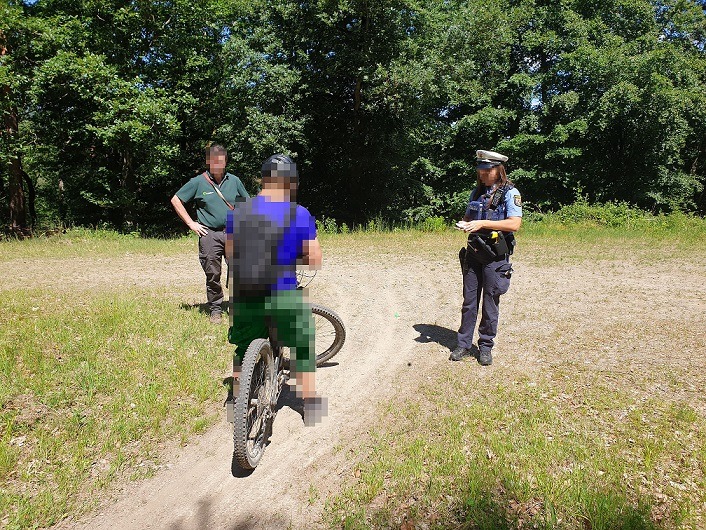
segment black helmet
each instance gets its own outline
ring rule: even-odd
[[[296,165],[291,158],[283,154],[276,154],[271,156],[263,163],[261,171],[262,177],[263,179],[274,178],[285,178],[294,181],[298,181],[298,173]]]

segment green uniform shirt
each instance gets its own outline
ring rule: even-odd
[[[197,220],[201,224],[214,229],[222,229],[225,225],[228,207],[221,197],[217,194],[212,185],[200,174],[190,180],[175,193],[182,202],[187,203],[194,200],[196,208]],[[248,194],[239,178],[227,172],[220,183],[219,188],[224,197],[231,205],[235,205],[238,198],[249,198]]]

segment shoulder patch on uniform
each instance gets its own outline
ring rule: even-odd
[[[523,206],[522,205],[521,200],[521,196],[518,194],[513,197],[514,201],[514,204],[519,207]]]

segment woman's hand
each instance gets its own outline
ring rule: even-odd
[[[467,233],[472,232],[476,232],[483,228],[484,221],[480,220],[467,221],[469,222],[462,221],[456,224],[460,229]]]

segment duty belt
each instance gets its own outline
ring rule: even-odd
[[[499,231],[493,231],[488,233],[482,232],[469,234],[468,241],[468,249],[467,258],[470,258],[480,263],[485,264],[506,259],[510,251],[503,233]]]

